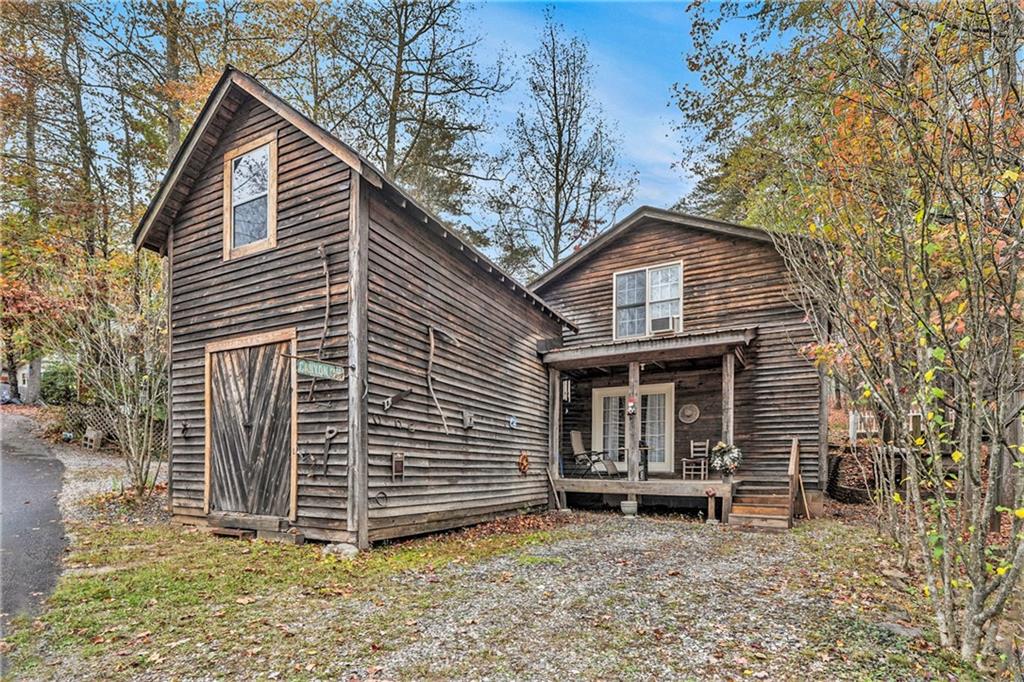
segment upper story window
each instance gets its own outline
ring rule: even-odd
[[[277,148],[276,135],[272,133],[225,153],[224,162],[224,260],[246,255],[274,247],[276,243],[276,200]]]
[[[682,329],[682,263],[671,263],[614,274],[614,339],[646,336],[652,334],[678,332]]]

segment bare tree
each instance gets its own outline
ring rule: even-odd
[[[463,10],[455,0],[391,0],[381,3],[356,0],[348,4],[338,20],[331,60],[344,77],[333,79],[345,83],[326,123],[353,136],[355,144],[391,178],[409,186],[435,210],[457,215],[462,213],[480,157],[474,137],[486,128],[483,104],[509,87],[500,58],[492,70],[478,66],[474,53],[480,39],[467,34],[463,26]]]
[[[530,99],[508,130],[508,142],[497,164],[505,170],[500,182],[487,194],[486,203],[496,217],[491,239],[501,251],[503,264],[519,275],[532,275],[546,270],[614,221],[616,212],[631,199],[636,180],[635,173],[625,172],[619,167],[616,150],[619,145],[593,93],[592,68],[586,43],[577,36],[569,36],[548,9],[538,49],[526,58]]]
[[[138,257],[120,256],[111,267],[91,268],[81,276],[65,282],[61,310],[37,322],[47,342],[47,350],[75,358],[83,391],[94,409],[98,410],[105,424],[109,424],[124,460],[129,483],[140,495],[150,490],[158,474],[166,449],[165,410],[168,386],[166,310],[162,284],[163,270],[160,260],[150,253]]]

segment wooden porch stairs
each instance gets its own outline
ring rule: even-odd
[[[736,482],[731,512],[729,516],[729,524],[743,528],[784,530],[792,527],[796,500],[800,484],[799,459],[799,441],[794,437],[792,444],[787,479],[747,479]]]

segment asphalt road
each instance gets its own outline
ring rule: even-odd
[[[63,467],[47,443],[31,434],[32,421],[25,417],[3,414],[0,420],[0,537],[0,635],[14,615],[36,613],[42,602],[54,587],[60,572],[60,564],[66,541],[58,503]]]

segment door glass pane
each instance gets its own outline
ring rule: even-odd
[[[641,395],[641,439],[648,445],[648,463],[661,464],[667,462],[666,413],[666,394],[662,393]]]
[[[625,446],[625,398],[621,396],[604,396],[602,404],[602,449],[609,457],[623,462],[622,450]]]

